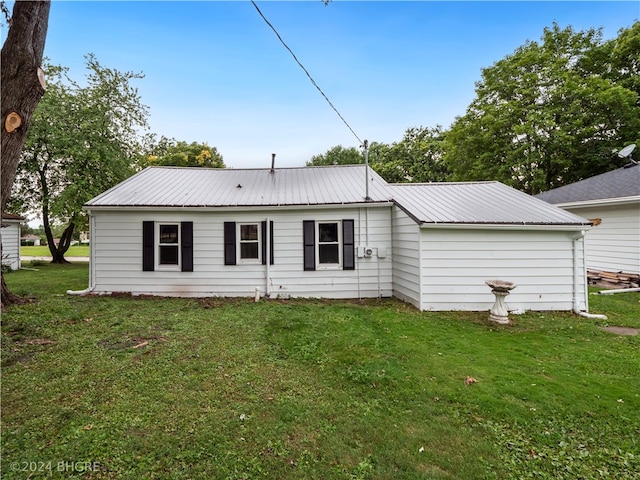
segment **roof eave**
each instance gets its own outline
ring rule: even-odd
[[[591,228],[592,222],[584,223],[528,223],[524,222],[520,223],[479,222],[419,222],[420,229],[436,229],[440,228],[455,229],[482,229],[511,230],[553,230],[576,231]]]
[[[560,203],[555,203],[554,206],[562,208],[582,207],[599,206],[607,206],[627,204],[640,202],[640,194],[635,196],[612,198],[576,201]]]

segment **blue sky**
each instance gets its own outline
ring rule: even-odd
[[[52,63],[69,67],[72,78],[80,81],[84,75],[84,54],[93,53],[102,65],[124,71],[142,72],[146,78],[134,82],[150,112],[151,132],[180,140],[205,142],[218,148],[228,168],[269,167],[274,152],[278,166],[301,166],[313,156],[337,145],[358,147],[359,142],[326,102],[249,1],[141,1],[114,1],[110,2],[53,0],[45,53]],[[529,40],[539,40],[544,27],[556,22],[562,27],[570,25],[579,30],[602,26],[604,39],[615,37],[620,28],[629,27],[640,17],[640,1],[507,2],[335,1],[326,6],[319,0],[279,2],[259,0],[258,6],[360,138],[389,143],[400,140],[405,130],[413,126],[449,126],[457,115],[462,115],[474,96],[474,83],[481,78],[481,69],[492,65]]]

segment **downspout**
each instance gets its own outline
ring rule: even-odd
[[[587,285],[586,270],[585,260],[586,262],[586,256],[584,253],[584,237],[587,231],[583,230],[578,235],[573,238],[573,265],[574,269],[573,288],[573,312],[578,315],[585,318],[607,320],[607,315],[593,314],[588,313],[588,303],[585,311],[580,310],[578,303],[578,294],[577,283],[580,277],[580,274],[578,262],[578,242],[583,241],[583,276],[583,282],[586,294]]]
[[[271,234],[270,220],[268,216],[266,219],[266,237],[264,240],[266,244],[266,259],[265,264],[266,268],[265,275],[266,273],[266,278],[265,297],[268,298],[270,297],[270,272],[271,254],[270,256],[271,248],[270,242]],[[275,153],[273,156],[275,157]]]
[[[95,231],[95,218],[93,214],[89,212],[90,237],[89,247],[90,247],[89,251],[90,255],[89,260],[89,286],[85,289],[77,291],[69,290],[65,291],[69,295],[81,296],[86,294],[92,293],[95,288],[95,274],[94,249],[93,234]]]

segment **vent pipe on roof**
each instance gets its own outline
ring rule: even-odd
[[[270,174],[271,173],[273,174],[275,171],[275,161],[276,153],[272,153],[272,158]]]
[[[364,152],[365,166],[365,201],[368,202],[372,201],[372,200],[369,195],[369,186],[368,163],[368,155],[369,151],[368,146],[368,140],[365,139],[363,143]]]

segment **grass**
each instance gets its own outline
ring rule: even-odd
[[[82,290],[87,284],[87,264],[41,266],[38,271],[18,271],[5,276],[14,293],[36,295],[37,303],[11,307],[2,320],[2,438],[3,478],[161,479],[166,478],[239,479],[315,479],[634,478],[640,470],[640,337],[617,336],[600,330],[606,324],[640,327],[640,295],[590,296],[592,311],[609,314],[611,321],[590,320],[565,313],[535,312],[515,317],[511,326],[489,324],[486,313],[422,313],[394,300],[356,302],[303,300],[253,302],[249,300],[74,297],[63,295],[66,289]]]
[[[20,252],[21,256],[46,257],[51,257],[51,254],[47,246],[20,246]],[[89,245],[75,245],[70,247],[66,253],[65,252],[65,257],[89,257]]]

